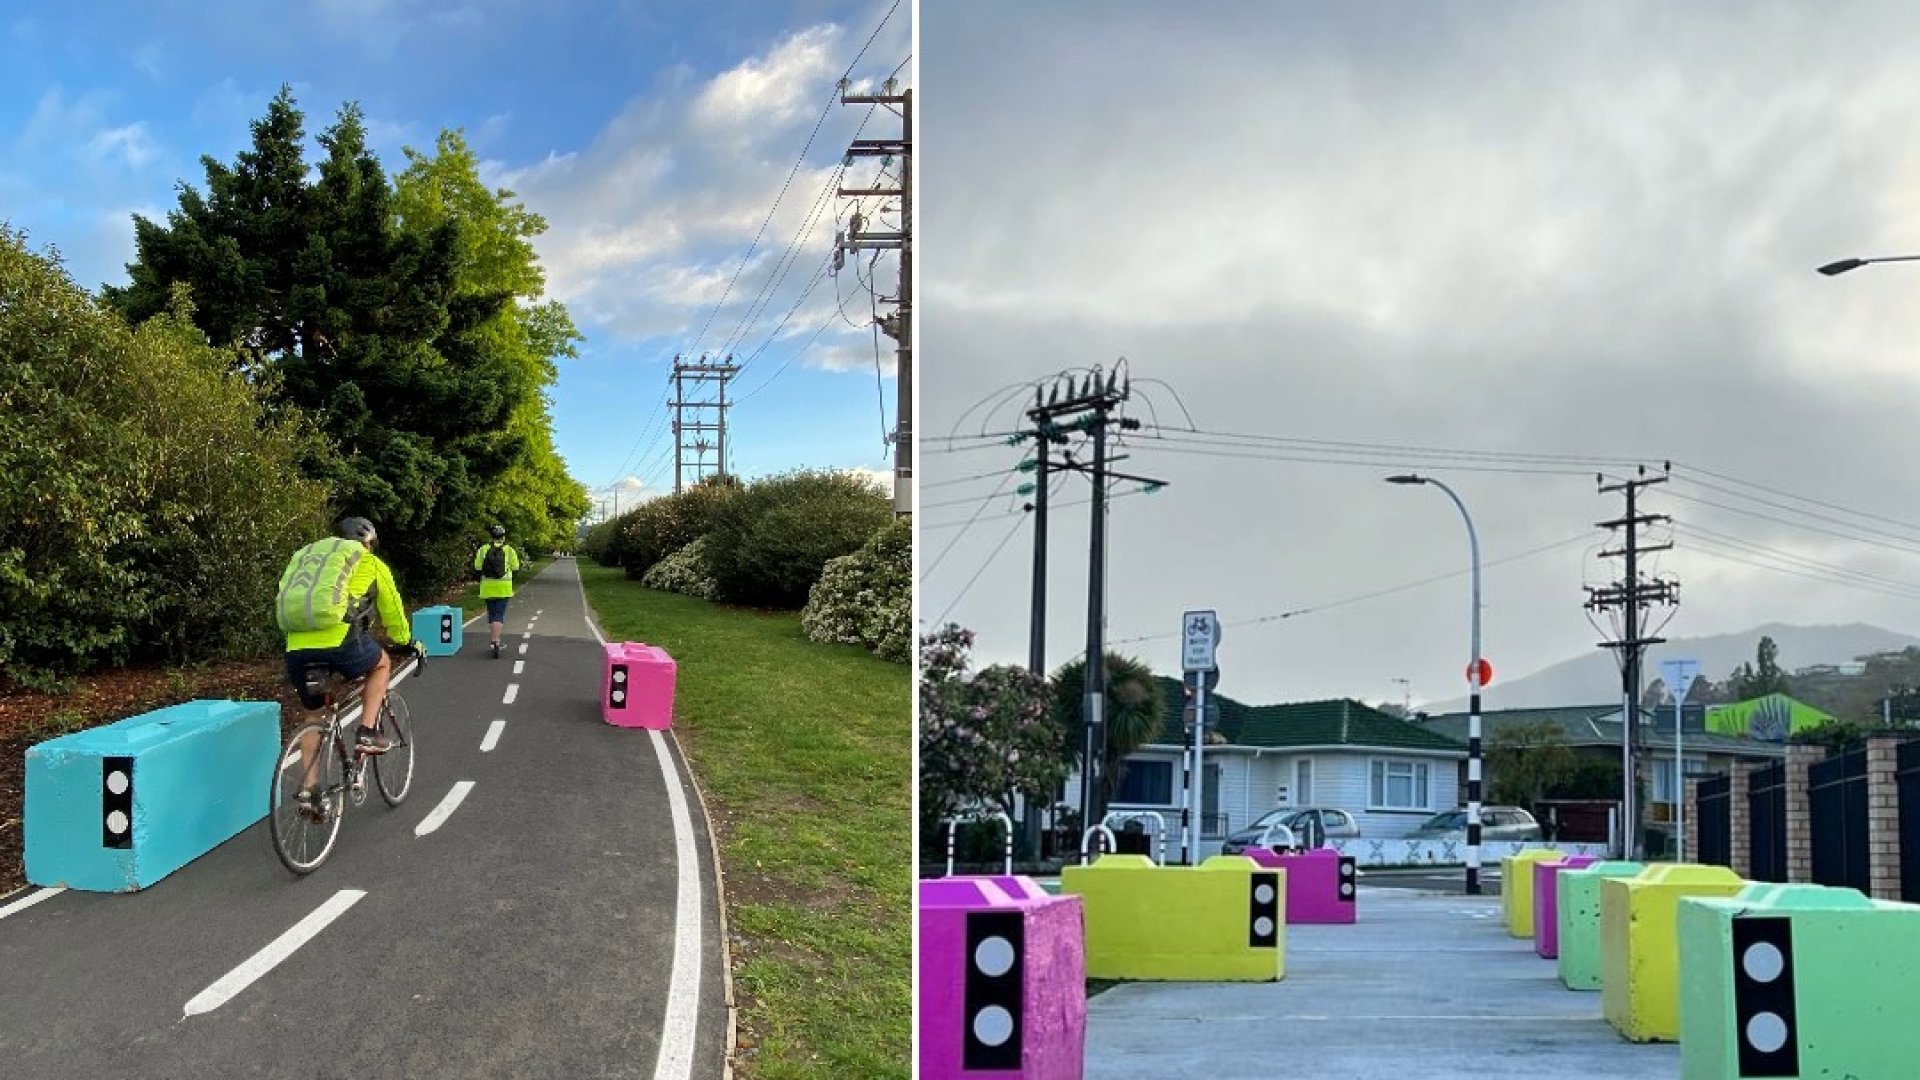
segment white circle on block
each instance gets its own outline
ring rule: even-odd
[[[1263,904],[1272,903],[1275,893],[1273,885],[1262,883],[1256,887],[1254,895],[1257,902]]]
[[[1272,934],[1274,930],[1274,923],[1272,919],[1266,916],[1262,916],[1255,920],[1254,927],[1256,935],[1264,937]]]
[[[1340,865],[1340,874],[1344,877],[1349,877],[1353,876],[1355,869],[1354,864],[1350,862],[1342,861]]]
[[[611,694],[611,699],[616,705],[624,702],[626,694],[623,690],[616,689]]]
[[[1742,967],[1749,978],[1761,983],[1770,983],[1779,977],[1784,968],[1784,957],[1776,946],[1768,942],[1759,942],[1749,946],[1742,959]]]
[[[120,770],[116,770],[108,774],[106,781],[106,785],[109,791],[116,795],[124,794],[128,790],[130,782],[127,774]]]
[[[115,810],[107,815],[106,824],[109,831],[117,835],[123,834],[127,831],[129,823],[127,816],[123,811]]]
[[[623,669],[615,669],[612,674],[612,681],[617,684],[624,684],[627,680],[627,672]]]
[[[1788,1031],[1785,1021],[1778,1015],[1772,1012],[1760,1012],[1751,1018],[1746,1025],[1745,1033],[1749,1044],[1762,1053],[1771,1053],[1780,1049],[1786,1042]]]
[[[994,936],[981,941],[974,952],[974,962],[977,969],[989,977],[999,977],[1011,969],[1015,959],[1015,952],[1012,945],[1006,938]]]
[[[1351,882],[1342,882],[1340,886],[1340,895],[1344,898],[1348,898],[1352,897],[1354,888]]]
[[[975,1016],[972,1026],[975,1038],[984,1045],[997,1047],[1007,1042],[1013,1033],[1013,1018],[1007,1010],[1000,1006],[990,1006],[983,1009]]]

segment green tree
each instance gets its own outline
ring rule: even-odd
[[[1487,740],[1487,763],[1494,802],[1530,806],[1564,785],[1573,776],[1575,757],[1566,740],[1566,733],[1560,725],[1552,722],[1533,722],[1505,726]]]
[[[1103,801],[1110,801],[1124,775],[1124,758],[1159,735],[1165,720],[1166,705],[1158,681],[1144,661],[1108,653],[1104,663],[1105,686],[1104,713],[1105,745],[1102,792]],[[1052,717],[1061,746],[1076,761],[1082,757],[1086,667],[1084,658],[1072,661],[1057,670],[1052,680],[1053,698]]]
[[[1776,644],[1770,636],[1763,636],[1758,643],[1755,662],[1744,663],[1730,675],[1728,683],[1735,700],[1748,700],[1774,693],[1790,693],[1788,678],[1777,662],[1778,650]]]

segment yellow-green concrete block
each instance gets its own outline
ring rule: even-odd
[[[1565,854],[1555,849],[1526,849],[1514,855],[1501,857],[1502,880],[1501,885],[1503,922],[1511,936],[1529,939],[1533,939],[1533,893],[1532,864],[1538,862],[1559,862],[1565,859]]]
[[[1602,861],[1580,869],[1561,872],[1556,886],[1558,891],[1557,933],[1559,954],[1556,963],[1558,977],[1569,990],[1599,991],[1603,984],[1601,966],[1601,885],[1605,879],[1636,876],[1646,868],[1642,863],[1630,861]]]
[[[1061,892],[1082,896],[1086,931],[1086,975],[1091,978],[1172,981],[1276,981],[1284,976],[1285,870],[1261,867],[1244,856],[1215,856],[1198,867],[1157,866],[1145,855],[1106,855],[1087,866],[1068,866],[1062,873]]]
[[[1602,906],[1601,931],[1603,1014],[1624,1037],[1634,1041],[1677,1041],[1680,1035],[1679,996],[1680,980],[1677,922],[1679,901],[1684,897],[1718,898],[1734,896],[1749,884],[1726,867],[1691,864],[1655,864],[1634,877],[1606,879],[1601,884]]]

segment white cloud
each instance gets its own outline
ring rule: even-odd
[[[750,59],[712,80],[693,103],[691,118],[696,128],[724,131],[743,128],[753,133],[809,115],[826,96],[820,89],[837,70],[836,56],[845,33],[836,25],[821,25],[796,33],[764,56]]]
[[[158,146],[152,138],[144,120],[120,127],[97,132],[86,143],[86,155],[98,163],[117,158],[129,167],[138,171],[158,156]]]

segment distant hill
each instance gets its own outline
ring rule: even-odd
[[[1693,659],[1700,662],[1700,674],[1719,683],[1739,664],[1753,662],[1760,638],[1772,636],[1779,650],[1778,663],[1788,672],[1816,665],[1846,663],[1862,656],[1920,645],[1920,638],[1859,623],[1840,626],[1797,626],[1769,624],[1738,633],[1696,638],[1680,638],[1649,648],[1643,662],[1643,687],[1660,677],[1660,662],[1670,659]],[[1532,708],[1616,702],[1620,697],[1620,675],[1613,652],[1595,648],[1590,654],[1562,662],[1510,682],[1497,681],[1483,692],[1484,709]],[[1462,711],[1468,702],[1463,697],[1421,707],[1427,712]]]

